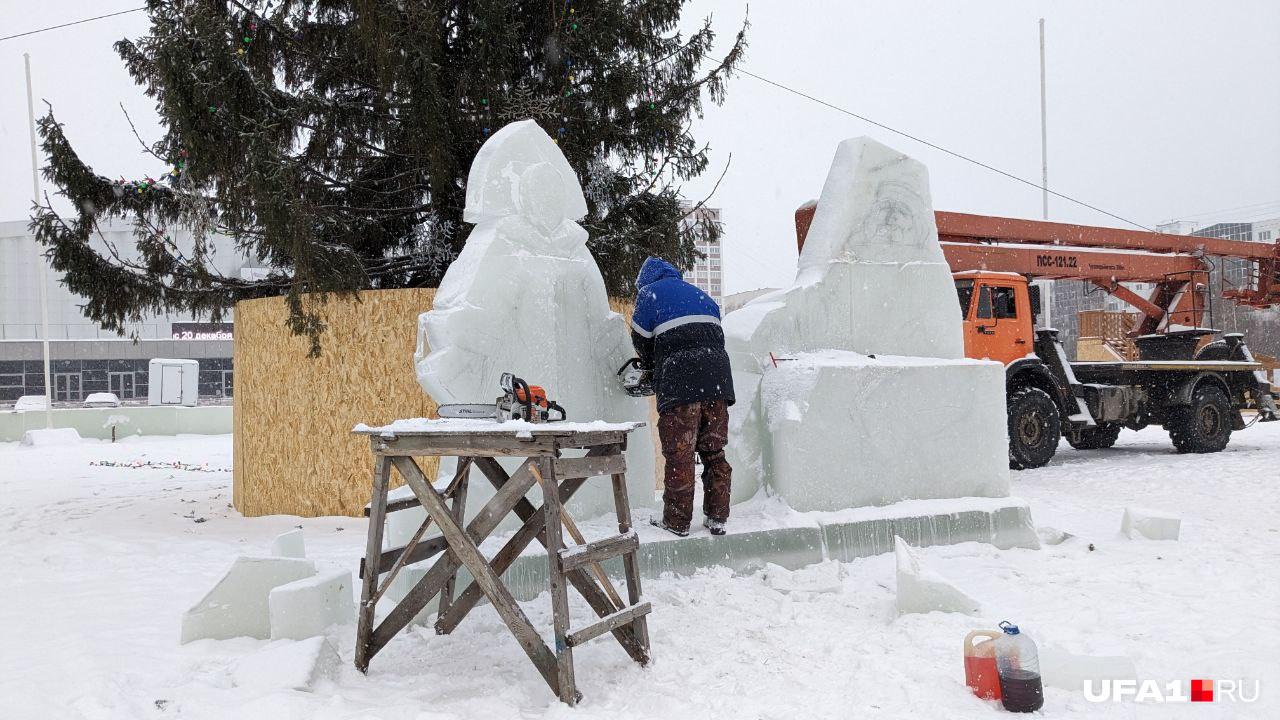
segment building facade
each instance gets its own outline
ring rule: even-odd
[[[48,300],[51,394],[55,403],[77,404],[94,392],[113,392],[123,401],[146,399],[148,390],[148,362],[154,358],[194,359],[200,363],[199,390],[202,398],[226,398],[232,396],[234,384],[232,363],[233,327],[229,317],[226,322],[214,324],[184,315],[153,316],[128,325],[124,336],[102,329],[81,314],[85,299],[70,292],[53,269],[46,269],[45,283]],[[11,403],[22,395],[44,395],[44,385],[40,285],[41,249],[24,221],[0,222],[0,403]],[[214,265],[223,275],[242,276],[251,264],[236,253],[230,239],[214,239]],[[131,224],[106,225],[92,243],[100,252],[112,245],[123,255],[136,245]],[[172,233],[177,248],[188,250],[194,243],[188,232]]]
[[[684,280],[698,287],[712,297],[719,306],[723,304],[724,292],[721,238],[710,242],[697,242],[696,247],[702,258],[697,260],[692,268],[684,273]],[[703,207],[697,211],[700,217],[704,217],[714,222],[721,222],[721,213],[720,209]]]

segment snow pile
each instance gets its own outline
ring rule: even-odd
[[[116,407],[120,406],[120,400],[115,394],[106,392],[90,393],[84,400],[84,405],[88,407]]]
[[[787,594],[796,593],[836,593],[841,592],[845,575],[844,568],[839,562],[829,560],[792,571],[771,562],[765,566],[762,576],[767,586],[781,593]]]
[[[1130,506],[1125,508],[1122,523],[1121,532],[1126,536],[1131,538],[1137,535],[1152,540],[1178,540],[1180,531],[1180,517],[1175,514],[1157,510]]]
[[[20,442],[22,446],[37,447],[79,444],[82,438],[74,428],[43,428],[25,431]]]
[[[899,537],[895,537],[896,577],[897,581],[896,603],[899,614],[926,613],[937,611],[977,615],[981,610],[981,604],[935,571],[924,564],[918,552]]]
[[[588,233],[576,223],[587,214],[586,201],[574,172],[555,142],[531,119],[508,124],[483,144],[468,176],[465,220],[476,224],[458,258],[449,266],[434,297],[432,309],[420,316],[414,361],[419,382],[437,403],[485,403],[500,394],[499,377],[506,371],[546,389],[548,397],[564,407],[570,421],[646,421],[649,412],[646,400],[627,396],[614,373],[633,353],[625,321],[611,310],[602,275],[586,244]],[[637,432],[628,440],[627,465],[633,505],[645,506],[653,503],[654,453],[651,435]],[[570,510],[583,518],[601,514],[614,508],[608,483],[588,483],[570,503]],[[492,490],[475,485],[467,509],[480,509]]]
[[[950,271],[939,244],[924,165],[865,137],[840,144],[800,259],[798,276],[792,288],[758,298],[724,320],[738,402],[731,412],[730,459],[746,478],[762,476],[769,489],[798,510],[828,510],[909,499],[1008,495],[1007,441],[1003,367],[998,363],[964,360],[962,325]],[[737,496],[755,489],[739,488]]]

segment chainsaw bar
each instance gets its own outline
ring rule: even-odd
[[[494,402],[487,404],[450,404],[437,407],[437,412],[440,418],[461,419],[505,419],[500,416],[500,410]]]

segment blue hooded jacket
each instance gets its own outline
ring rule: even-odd
[[[642,363],[652,370],[659,413],[680,405],[709,400],[724,399],[731,405],[735,401],[729,359],[726,351],[719,307],[709,296],[695,286],[684,281],[678,269],[661,258],[648,257],[643,265],[637,279],[638,294],[632,321],[632,340]]]

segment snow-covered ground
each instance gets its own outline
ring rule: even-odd
[[[354,626],[332,633],[346,666],[339,680],[311,692],[232,685],[236,662],[268,642],[245,639],[178,644],[180,615],[206,592],[238,554],[265,554],[275,534],[303,525],[309,555],[324,567],[351,568],[362,553],[365,523],[357,518],[241,518],[230,506],[231,437],[131,438],[123,442],[37,448],[0,443],[0,719],[101,718],[608,718],[987,718],[999,710],[966,692],[959,650],[966,631],[1010,618],[1042,645],[1079,653],[1131,656],[1142,677],[1166,682],[1196,678],[1262,680],[1262,698],[1254,704],[1089,704],[1081,693],[1048,688],[1044,715],[1119,718],[1280,718],[1280,491],[1280,423],[1256,426],[1235,435],[1227,452],[1204,456],[1175,456],[1164,432],[1125,433],[1116,449],[1102,453],[1063,449],[1051,467],[1014,474],[1014,493],[1030,502],[1037,524],[1070,532],[1075,538],[1037,551],[1000,549],[977,543],[923,549],[924,560],[986,602],[985,618],[940,614],[895,616],[892,554],[840,565],[839,592],[782,592],[805,578],[709,569],[694,577],[650,580],[644,588],[655,609],[650,624],[656,663],[640,670],[606,637],[577,651],[578,680],[585,699],[576,711],[557,703],[491,608],[477,609],[451,637],[421,629],[394,639],[365,677],[352,668]],[[1132,503],[1182,514],[1182,539],[1177,542],[1128,541],[1119,534],[1122,510]],[[206,464],[206,470],[90,465],[103,461]],[[532,620],[549,634],[549,604],[545,596],[525,606]]]

